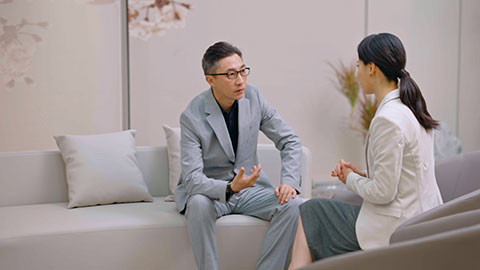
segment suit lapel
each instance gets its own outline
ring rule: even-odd
[[[209,124],[213,130],[222,148],[229,159],[233,162],[235,161],[235,156],[229,134],[226,126],[225,121],[220,108],[218,104],[213,95],[212,91],[210,91],[205,102],[205,107],[206,119]]]
[[[243,99],[238,100],[238,139],[237,152],[237,156],[240,156],[249,138],[250,134],[250,109],[249,100],[245,98],[241,98]]]
[[[370,128],[369,131],[367,133],[365,147],[365,158],[366,162],[367,178],[371,177],[370,176],[369,169],[368,152],[369,141],[370,133]]]
[[[399,99],[399,90],[395,89],[385,96],[384,98],[379,105],[376,111],[375,115],[370,124],[369,130],[368,130],[366,138],[365,154],[366,164],[367,173],[367,177],[370,178],[369,167],[369,163],[368,156],[369,158],[369,153],[368,149],[369,145],[370,131],[376,115],[384,108],[385,104],[393,100]]]

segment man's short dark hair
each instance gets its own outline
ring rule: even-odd
[[[226,57],[236,54],[242,58],[242,54],[240,50],[236,47],[227,42],[222,41],[214,44],[208,48],[203,56],[202,63],[202,67],[205,75],[213,73],[218,66],[218,61]]]

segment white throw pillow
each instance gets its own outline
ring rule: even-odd
[[[170,190],[171,194],[174,194],[177,184],[179,180],[181,171],[180,158],[180,128],[172,128],[167,125],[163,125],[164,130],[167,142],[167,146],[169,169],[169,182]]]
[[[54,136],[65,163],[69,200],[68,208],[126,202],[153,201],[152,197],[149,193],[138,165],[136,157],[135,130],[129,130],[120,132],[94,135],[60,135]]]

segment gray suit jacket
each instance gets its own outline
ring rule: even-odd
[[[223,115],[211,89],[203,92],[192,100],[180,117],[181,135],[181,175],[175,193],[175,199],[178,209],[182,212],[190,195],[202,194],[212,199],[226,203],[226,185],[243,166],[248,176],[253,166],[258,164],[257,153],[258,135],[259,129],[270,139],[274,142],[276,147],[280,152],[282,162],[281,179],[281,184],[288,184],[300,192],[301,172],[301,154],[302,148],[299,138],[295,135],[293,130],[260,95],[258,88],[247,83],[244,97],[238,101],[238,129],[239,129],[237,150],[235,155]],[[273,187],[267,176],[262,171],[255,184],[267,187]]]

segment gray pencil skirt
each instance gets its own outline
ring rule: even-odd
[[[344,202],[321,198],[314,198],[300,205],[300,213],[305,234],[309,248],[313,261],[328,257],[361,249],[358,243],[356,235],[355,224],[360,210],[360,206],[351,204]]]

